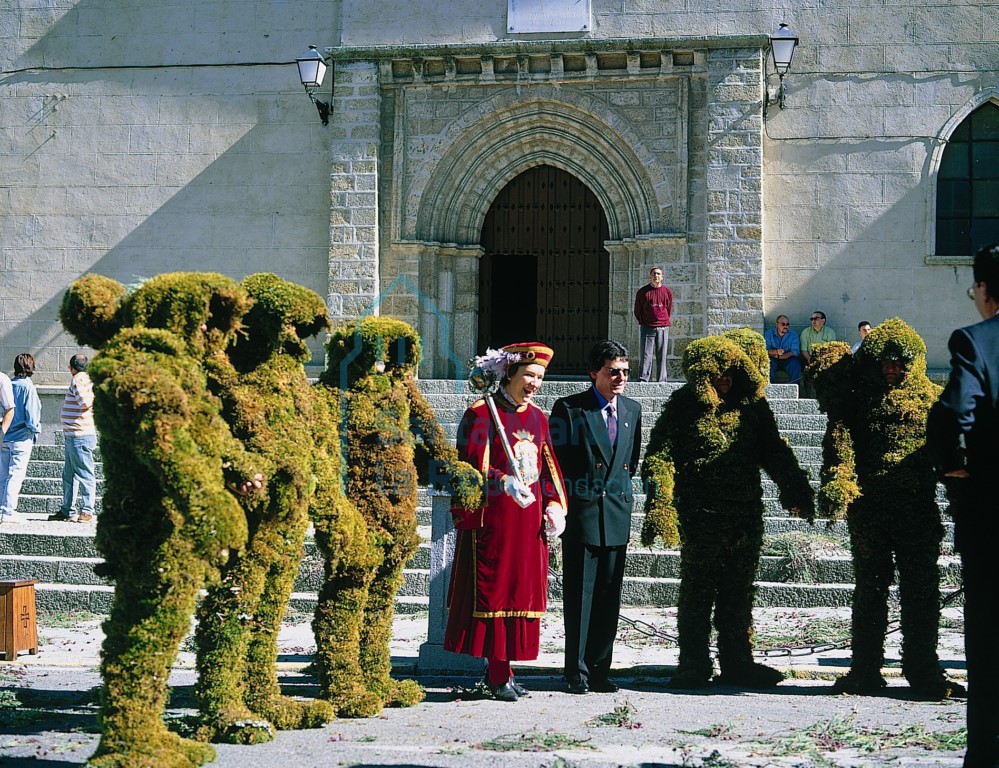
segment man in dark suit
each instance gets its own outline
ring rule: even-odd
[[[967,291],[984,321],[955,331],[949,340],[952,368],[948,384],[928,419],[928,441],[935,463],[947,487],[955,529],[955,545],[961,556],[965,594],[965,644],[968,679],[968,746],[964,762],[965,768],[999,767],[999,656],[996,652],[992,626],[999,611],[999,561],[994,550],[999,539],[999,512],[995,474],[999,461],[999,279],[999,242],[977,251],[973,267],[974,285]]]
[[[549,423],[556,454],[565,479],[569,506],[563,537],[563,606],[566,637],[564,674],[570,693],[615,692],[619,688],[609,678],[618,621],[633,500],[632,477],[637,471],[642,442],[640,404],[622,394],[630,374],[628,350],[615,341],[599,341],[590,351],[588,366],[592,386],[584,392],[560,399],[554,405]]]

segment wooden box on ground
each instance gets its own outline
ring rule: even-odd
[[[5,661],[14,661],[20,652],[27,651],[32,655],[37,654],[37,630],[35,596],[35,588],[36,580],[21,580],[17,581],[0,581],[0,652],[3,652]]]

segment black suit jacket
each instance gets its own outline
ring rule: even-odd
[[[952,367],[950,378],[939,400],[931,412],[928,423],[928,444],[935,464],[940,473],[966,467],[977,490],[996,487],[994,476],[999,458],[999,332],[999,317],[993,317],[974,325],[959,329],[952,334],[949,343]],[[961,450],[960,439],[963,435],[967,452]]]
[[[642,445],[641,406],[634,400],[620,395],[616,398],[618,423],[616,448],[611,446],[606,427],[594,389],[590,387],[584,392],[560,399],[554,404],[549,423],[556,455],[564,476],[569,505],[566,529],[563,538],[585,544],[603,546],[622,546],[629,542],[633,501],[632,478],[637,469]]]

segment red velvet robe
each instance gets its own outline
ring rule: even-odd
[[[449,615],[443,648],[473,656],[515,661],[537,659],[540,642],[540,619],[547,607],[548,547],[542,512],[552,501],[567,509],[561,472],[552,447],[547,418],[537,406],[529,403],[516,410],[502,398],[496,398],[497,410],[524,480],[530,485],[536,501],[523,510],[503,490],[502,476],[514,474],[484,400],[477,401],[465,412],[458,430],[459,456],[480,470],[487,479],[486,504],[479,509],[451,508],[458,533],[449,592]]]

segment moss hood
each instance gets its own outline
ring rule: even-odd
[[[898,361],[905,373],[904,387],[909,382],[916,383],[926,379],[926,345],[915,330],[900,318],[894,317],[883,322],[871,330],[861,345],[854,357],[858,380],[862,386],[872,386],[878,389],[886,389],[881,370],[881,364],[886,361]]]
[[[327,369],[321,378],[324,384],[335,387],[348,388],[358,381],[374,373],[376,362],[385,363],[384,375],[395,377],[415,376],[421,357],[421,345],[419,335],[410,325],[396,318],[381,316],[369,316],[334,329],[329,340]]]
[[[764,395],[766,383],[758,364],[751,359],[736,341],[725,336],[712,336],[692,341],[685,349],[682,360],[682,370],[696,399],[709,407],[717,407],[722,400],[711,381],[727,370],[732,370],[732,386],[726,398],[730,402],[751,402],[761,399]]]

